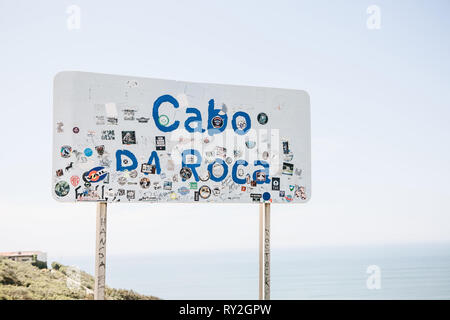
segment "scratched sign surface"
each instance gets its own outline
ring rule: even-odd
[[[309,97],[306,91],[257,87],[211,84],[78,72],[61,72],[56,75],[54,81],[53,161],[52,194],[56,200],[65,202],[88,201],[127,202],[231,202],[252,203],[256,202],[295,203],[306,202],[311,196],[310,132],[310,110]]]

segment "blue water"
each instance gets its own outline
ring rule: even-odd
[[[315,248],[282,250],[272,249],[271,299],[450,299],[450,245],[415,245],[408,246]],[[258,299],[258,251],[232,252],[130,256],[108,256],[107,265],[107,284],[112,287],[132,289],[140,293],[155,295],[164,299]],[[369,265],[377,265],[380,269],[381,288],[369,290],[365,284],[369,275],[366,271]],[[91,273],[93,272],[93,257],[85,258],[67,258],[61,263],[75,265]]]

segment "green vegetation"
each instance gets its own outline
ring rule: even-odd
[[[51,270],[44,268],[42,264],[35,266],[33,264],[24,262],[17,262],[7,259],[0,258],[0,300],[59,300],[76,299],[93,300],[94,277],[82,271],[77,271],[70,267],[54,262]],[[154,300],[159,298],[142,295],[130,290],[118,289],[114,289],[106,287],[106,299],[111,300]]]

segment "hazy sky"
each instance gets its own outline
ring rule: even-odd
[[[95,204],[64,204],[55,202],[51,196],[52,87],[53,76],[61,70],[75,70],[192,81],[302,89],[310,93],[312,117],[312,199],[306,205],[274,205],[272,211],[272,247],[377,244],[450,241],[450,126],[450,44],[450,1],[194,1],[0,1],[0,49],[1,134],[2,138],[0,200],[0,251],[39,249],[57,257],[73,255],[93,255],[95,243]],[[258,205],[111,204],[108,210],[108,253],[114,254],[258,248]],[[80,29],[68,30],[66,9],[74,3],[81,9]],[[367,7],[377,5],[381,11],[380,29],[372,30],[367,27]]]

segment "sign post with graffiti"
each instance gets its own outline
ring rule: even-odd
[[[91,201],[101,203],[125,202],[224,203],[257,203],[261,205],[275,203],[289,204],[306,202],[311,197],[310,112],[309,96],[305,91],[256,87],[197,83],[80,72],[62,72],[55,75],[54,86],[53,175],[52,194],[56,200],[64,202],[78,202]]]

